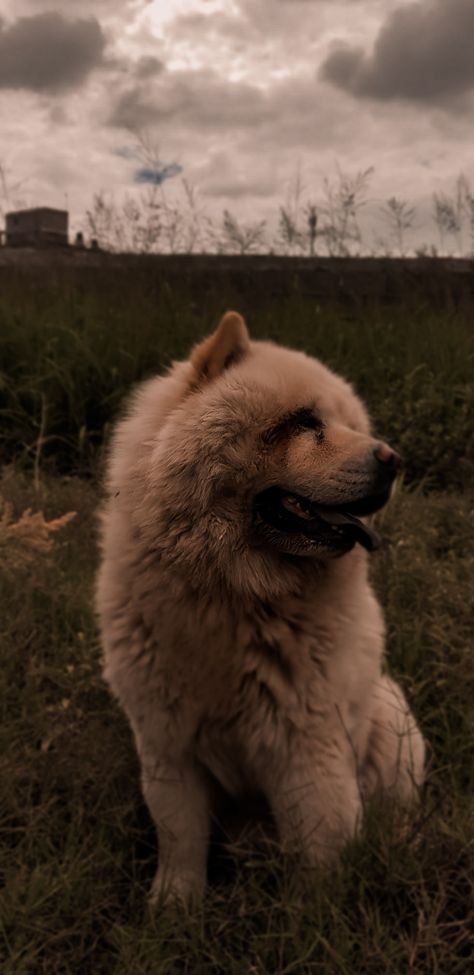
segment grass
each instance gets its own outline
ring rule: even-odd
[[[473,475],[472,309],[452,302],[435,309],[416,296],[388,309],[355,301],[339,308],[322,308],[294,287],[281,299],[238,291],[231,279],[196,295],[185,281],[181,293],[137,270],[130,280],[103,271],[95,278],[11,276],[0,294],[0,355],[1,496],[12,502],[17,518],[28,506],[52,520],[74,510],[76,516],[55,534],[51,552],[39,548],[34,560],[0,564],[0,747],[3,789],[0,799],[1,856],[0,961],[2,975],[222,975],[367,975],[468,975],[474,925],[474,669],[472,655]],[[212,882],[203,909],[190,916],[179,910],[149,914],[146,897],[156,860],[156,837],[140,794],[138,769],[127,724],[101,681],[99,642],[91,604],[97,557],[95,513],[104,439],[130,384],[183,354],[232,305],[247,314],[253,333],[311,351],[353,380],[370,405],[377,430],[405,454],[405,483],[378,519],[386,544],[372,559],[373,579],[387,616],[389,669],[400,679],[430,745],[429,777],[420,808],[402,832],[393,809],[370,809],[362,837],[348,849],[338,871],[312,880],[302,898],[291,867],[271,844],[249,840],[239,852],[211,856]]]
[[[272,298],[256,279],[238,287],[230,274],[215,286],[184,280],[179,290],[163,277],[155,277],[145,266],[123,274],[105,269],[73,276],[57,271],[57,278],[14,273],[1,285],[0,304],[0,460],[22,459],[32,465],[49,461],[61,472],[93,473],[101,461],[104,438],[131,383],[166,367],[173,359],[184,357],[195,340],[211,329],[227,306],[246,313],[254,337],[270,337],[321,357],[353,381],[369,405],[379,432],[396,445],[406,458],[406,479],[435,487],[464,486],[474,474],[474,420],[472,304],[458,304],[448,297],[436,304],[416,295],[402,297],[399,305],[387,308],[355,299],[339,307],[321,306],[289,277],[285,297]]]
[[[1,621],[3,786],[1,818],[3,891],[0,915],[4,942],[3,975],[193,973],[308,973],[467,974],[474,919],[474,677],[469,643],[472,630],[469,581],[474,561],[474,533],[467,530],[473,509],[469,496],[400,491],[381,519],[386,544],[373,560],[373,579],[386,609],[390,668],[400,677],[431,746],[429,781],[420,809],[402,835],[389,810],[372,810],[363,837],[347,852],[339,872],[313,881],[302,900],[290,867],[271,846],[249,846],[228,862],[213,856],[213,882],[203,910],[190,917],[179,911],[149,915],[145,897],[156,859],[155,835],[140,796],[138,770],[128,727],[101,681],[97,634],[91,606],[96,556],[94,512],[97,491],[91,483],[75,478],[43,479],[36,493],[29,476],[10,468],[4,474],[1,490],[20,512],[28,506],[40,507],[49,519],[73,510],[78,514],[57,537],[52,555],[45,554],[28,573],[1,571],[3,616]]]

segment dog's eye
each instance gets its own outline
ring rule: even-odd
[[[285,417],[276,425],[265,432],[264,439],[267,443],[273,443],[298,433],[304,430],[311,430],[320,437],[323,437],[324,423],[311,409],[302,408],[293,412]]]
[[[323,421],[310,410],[302,410],[295,414],[294,417],[295,425],[300,428],[313,430],[319,433],[323,430]]]

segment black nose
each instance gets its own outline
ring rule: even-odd
[[[374,450],[374,455],[380,466],[380,472],[394,477],[400,468],[402,460],[399,454],[387,445],[383,443],[379,443]]]

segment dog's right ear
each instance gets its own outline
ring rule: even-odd
[[[225,370],[242,359],[250,348],[250,339],[246,324],[242,316],[234,311],[228,311],[221,320],[215,332],[199,344],[192,352],[191,360],[196,376],[196,382],[200,382],[214,379]]]

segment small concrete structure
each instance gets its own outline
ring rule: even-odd
[[[7,213],[6,216],[5,243],[7,247],[27,247],[68,246],[68,212],[48,207],[38,207]]]

